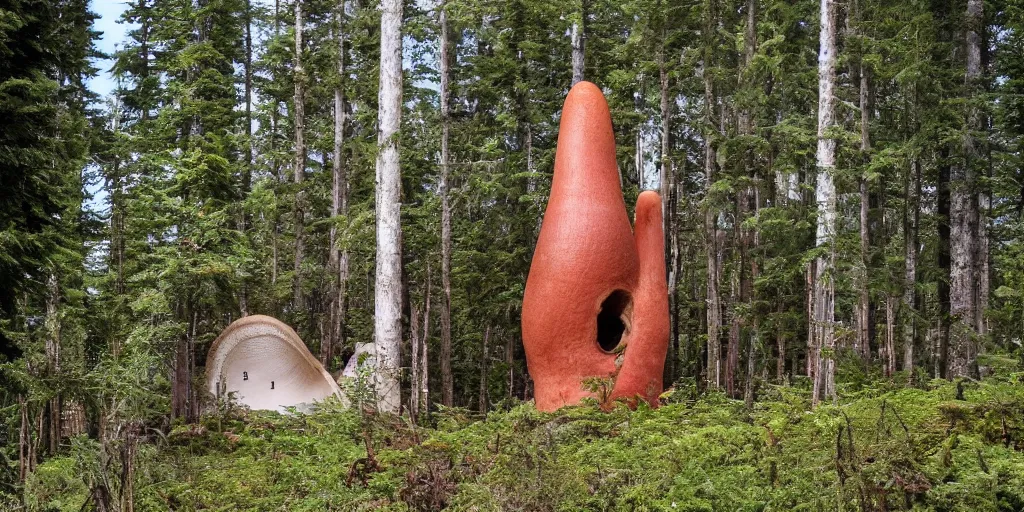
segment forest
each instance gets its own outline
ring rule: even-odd
[[[1024,0],[419,0],[124,0],[125,39],[112,54],[98,49],[97,0],[6,0],[0,3],[0,510],[121,511],[142,510],[925,510],[1024,511]],[[520,328],[524,289],[551,187],[562,105],[571,87],[583,80],[598,85],[611,109],[620,182],[629,209],[643,190],[657,190],[662,200],[670,337],[660,402],[627,407],[589,401],[551,413],[537,411]],[[345,389],[356,407],[331,399],[312,412],[264,413],[212,398],[201,382],[210,345],[230,323],[259,313],[291,325],[331,376],[365,352],[378,354]],[[117,86],[102,96],[88,86],[97,75],[109,75]]]

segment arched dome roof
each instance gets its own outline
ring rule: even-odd
[[[283,411],[286,407],[322,400],[331,395],[342,396],[338,385],[313,356],[293,329],[277,319],[262,315],[252,315],[240,319],[229,325],[213,343],[208,354],[206,364],[206,379],[209,392],[218,397],[234,391],[239,403],[254,409]]]

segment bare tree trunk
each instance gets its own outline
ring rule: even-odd
[[[138,426],[134,423],[130,423],[124,427],[125,431],[124,436],[125,436],[121,450],[120,501],[120,512],[134,512],[134,501],[135,458],[137,449],[137,432]]]
[[[487,325],[484,332],[482,351],[482,358],[480,366],[480,375],[478,401],[479,411],[482,414],[486,414],[488,407],[488,395],[489,357],[488,351],[489,349],[489,341],[491,330],[491,326]]]
[[[20,421],[19,428],[19,482],[24,483],[31,470],[30,466],[31,456],[30,452],[31,448],[30,438],[31,434],[28,410],[26,399],[21,395],[18,396]]]
[[[975,150],[980,167],[984,169],[985,179],[979,183],[976,199],[976,207],[977,217],[976,221],[977,237],[975,260],[977,277],[975,305],[975,328],[979,337],[987,336],[989,329],[987,315],[989,303],[991,271],[990,266],[990,243],[988,231],[988,223],[991,216],[993,172],[992,146],[989,142],[991,126],[991,122],[984,110],[971,110],[973,115],[970,119],[974,131],[979,135],[978,146]],[[976,34],[978,40],[979,60],[973,81],[974,98],[983,98],[977,92],[988,90],[982,79],[982,71],[991,65],[992,60],[990,40],[993,36],[985,34]],[[982,10],[984,2],[977,2],[978,11],[975,17],[977,32],[981,32],[986,27]]]
[[[712,199],[709,195],[706,199],[704,224],[707,244],[707,361],[706,365],[708,388],[717,389],[722,385],[721,350],[721,340],[722,310],[719,286],[720,282],[717,213],[711,203]],[[709,190],[717,179],[715,171],[716,155],[713,140],[715,129],[715,123],[713,114],[716,102],[714,97],[712,64],[713,58],[713,42],[711,34],[717,24],[716,0],[708,0],[706,9],[705,40],[703,71],[705,111],[704,162],[705,181]]]
[[[973,132],[980,128],[980,111],[968,103],[966,125],[962,141],[962,161],[954,164],[951,171],[951,269],[950,312],[952,317],[949,370],[951,377],[968,376],[977,376],[977,357],[978,349],[976,320],[977,316],[976,302],[979,266],[975,260],[979,251],[978,234],[977,181],[976,162],[979,157]],[[983,13],[983,0],[968,0],[966,18],[967,57],[965,83],[965,96],[969,103],[981,77],[981,36]]]
[[[343,216],[347,225],[347,197],[348,193],[347,172],[343,154],[346,114],[344,98],[345,66],[343,19],[345,2],[341,1],[335,12],[335,37],[338,54],[337,59],[338,75],[334,90],[334,128],[331,205],[331,220],[329,235],[330,252],[329,259],[329,268],[336,273],[338,281],[331,300],[331,324],[321,345],[321,363],[328,368],[336,348],[342,344],[345,319],[345,301],[348,272],[347,248],[343,259],[339,248],[338,231],[339,215]]]
[[[776,372],[776,381],[783,384],[785,377],[786,341],[784,325],[780,321],[776,328],[776,341],[777,349]],[[780,300],[777,312],[780,316],[785,311],[784,306]]]
[[[279,257],[280,217],[279,206],[275,203],[273,207],[271,223],[272,223],[271,242],[271,289],[276,288],[279,270]],[[275,97],[270,120],[271,134],[269,141],[272,162],[271,169],[275,179],[275,185],[279,185],[282,180],[281,166],[277,156],[277,147],[276,140],[279,124],[279,103]],[[280,37],[280,0],[275,0],[274,18],[274,30],[275,38]],[[276,314],[280,312],[276,298],[273,298],[273,309]]]
[[[689,373],[690,357],[689,350],[690,344],[681,342],[680,331],[680,309],[677,290],[680,277],[680,268],[682,257],[679,229],[679,200],[678,181],[673,178],[672,189],[672,200],[670,204],[670,213],[672,217],[672,229],[670,239],[670,248],[671,264],[669,268],[670,278],[670,299],[671,343],[676,346],[673,378],[672,382]],[[689,257],[686,261],[692,261]]]
[[[677,375],[676,366],[678,362],[678,355],[676,351],[679,336],[676,327],[678,320],[678,306],[676,298],[677,278],[677,266],[678,244],[674,243],[677,238],[674,227],[675,223],[674,199],[675,195],[675,179],[671,156],[671,104],[669,94],[669,83],[664,54],[665,29],[662,29],[662,46],[658,55],[660,92],[661,136],[661,153],[660,192],[662,200],[663,228],[666,240],[665,245],[670,250],[666,257],[666,267],[669,273],[668,278],[669,317],[671,322],[669,347],[665,381],[670,383],[674,381]]]
[[[414,305],[410,307],[411,367],[411,386],[409,410],[411,419],[414,424],[418,424],[421,379],[420,376],[420,362],[421,346],[422,342],[420,338],[419,327],[419,308]]]
[[[585,50],[588,9],[587,0],[580,0],[580,19],[572,23],[571,32],[572,60],[572,86],[584,80],[585,58]]]
[[[185,336],[179,339],[175,350],[172,377],[171,418],[184,418],[185,422],[190,423],[196,419],[197,405],[194,399],[194,392],[191,378],[194,374],[194,341],[196,336],[198,319],[198,312],[187,306],[184,311],[188,319],[188,324]]]
[[[883,362],[883,372],[886,377],[890,377],[896,372],[895,316],[896,312],[896,298],[887,294],[885,304],[886,323],[885,326],[885,345],[882,356]]]
[[[817,374],[817,356],[820,351],[817,346],[817,339],[815,331],[814,309],[816,261],[811,261],[808,266],[805,278],[805,297],[806,313],[805,317],[807,326],[807,338],[806,375],[813,380]]]
[[[401,0],[383,0],[381,4],[381,43],[378,130],[378,147],[376,163],[376,235],[377,239],[376,262],[374,336],[376,363],[374,376],[379,410],[398,414],[401,405],[399,379],[402,330],[401,255],[401,225],[400,221],[401,175],[398,143],[402,104],[402,38],[401,29],[403,5]]]
[[[245,146],[246,158],[243,169],[242,184],[242,190],[243,198],[248,196],[251,189],[253,160],[254,156],[252,138],[252,27],[251,0],[246,0],[244,5],[245,55],[244,68],[245,82],[244,86],[245,104],[245,131],[246,135]],[[249,293],[248,280],[243,277],[239,299],[240,316],[244,317],[249,314]],[[240,220],[240,230],[243,234],[247,232],[249,221],[248,214],[243,211]]]
[[[57,274],[55,270],[48,275],[47,282],[46,315],[46,327],[47,335],[45,349],[47,360],[48,372],[51,377],[59,377],[61,370],[61,334],[60,303],[61,292]],[[57,452],[61,434],[61,398],[59,394],[50,399],[47,430],[48,452],[51,456]]]
[[[903,370],[911,374],[913,373],[915,342],[917,334],[916,268],[918,248],[918,225],[920,206],[920,162],[915,158],[912,162],[905,189],[906,207],[904,213],[904,241],[905,261],[904,288],[902,309],[903,321]]]
[[[940,277],[937,281],[937,290],[939,310],[938,321],[938,348],[935,360],[937,371],[935,377],[946,378],[949,374],[950,316],[950,288],[949,284],[951,271],[950,258],[950,241],[951,231],[949,182],[951,173],[949,165],[945,161],[948,157],[947,151],[941,150],[938,169],[937,194],[938,233],[939,243],[937,254],[937,265],[940,270]]]
[[[870,225],[869,220],[870,198],[869,188],[865,168],[860,178],[860,261],[861,271],[856,312],[857,322],[857,347],[865,361],[870,361],[871,356],[870,347],[870,323],[871,319],[870,308]],[[869,160],[871,148],[870,131],[871,110],[870,99],[870,70],[861,58],[859,99],[860,107],[860,148],[862,161],[866,164]]]
[[[297,313],[302,307],[302,263],[304,255],[304,222],[305,194],[303,186],[306,158],[306,151],[304,138],[305,132],[305,115],[304,111],[305,91],[305,73],[302,62],[303,42],[303,15],[302,8],[304,0],[295,0],[295,38],[294,61],[294,117],[295,157],[293,174],[296,191],[294,210],[295,234],[295,247],[293,285],[293,307]]]
[[[833,180],[835,165],[836,141],[826,133],[835,125],[835,93],[836,37],[834,0],[820,0],[820,9],[819,90],[817,145],[816,161],[818,170],[816,189],[817,217],[816,246],[826,248],[825,254],[817,257],[814,290],[814,324],[817,366],[811,402],[816,405],[824,398],[835,398],[834,381],[834,302],[836,210],[836,192]]]
[[[730,278],[730,292],[728,312],[729,326],[725,370],[725,383],[727,396],[735,398],[736,373],[739,359],[741,324],[736,308],[743,299],[738,291],[740,277],[733,274]],[[741,260],[739,272],[743,273]]]
[[[422,356],[420,359],[421,368],[419,373],[420,381],[417,392],[420,393],[420,412],[425,415],[429,414],[429,357],[428,344],[430,329],[431,289],[430,267],[428,263],[427,272],[425,302],[421,343],[422,349]]]
[[[750,253],[752,247],[756,250],[759,240],[759,235],[756,227],[752,229],[741,225],[739,228],[741,260],[740,281],[740,294],[742,302],[747,305],[747,310],[753,312],[755,299],[753,284],[758,276],[758,266],[756,258]],[[746,0],[745,10],[746,20],[744,34],[744,62],[739,85],[742,89],[755,87],[749,77],[757,47],[756,29],[758,0]],[[744,149],[744,166],[746,174],[751,180],[740,196],[740,206],[739,210],[742,219],[747,218],[752,210],[755,220],[759,212],[758,173],[754,164],[754,155],[749,147]],[[747,332],[747,369],[744,381],[744,399],[747,406],[752,406],[754,396],[753,391],[754,374],[756,370],[756,347],[759,333],[755,317],[751,332]],[[739,129],[741,136],[752,136],[754,132],[753,114],[749,105],[745,105],[741,110],[739,118]],[[740,330],[745,327],[741,321]]]
[[[441,197],[441,256],[442,272],[441,339],[440,365],[442,384],[442,403],[447,407],[453,406],[453,378],[451,366],[451,252],[452,248],[451,215],[449,192],[450,162],[449,144],[450,124],[449,89],[450,73],[450,46],[446,8],[447,4],[442,2],[439,15],[441,32],[440,51],[440,103],[442,123],[441,156],[441,178],[439,190]]]
[[[251,0],[246,0],[244,8],[245,24],[245,68],[244,72],[245,78],[245,121],[246,125],[245,132],[247,136],[245,145],[246,159],[243,171],[243,193],[248,194],[251,188],[252,176],[252,170],[254,155],[252,140],[252,89],[253,85],[252,60],[253,47],[252,38],[252,11]],[[243,216],[243,223],[247,220]]]
[[[171,415],[172,419],[179,418],[187,416],[190,378],[188,370],[189,350],[189,335],[187,332],[186,335],[178,340],[175,350],[174,357],[174,363],[172,379]],[[191,332],[191,326],[188,331]]]

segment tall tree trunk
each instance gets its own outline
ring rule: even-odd
[[[824,398],[835,398],[834,379],[834,304],[836,209],[836,192],[833,177],[835,169],[836,142],[827,132],[835,125],[835,94],[836,36],[834,0],[820,0],[820,43],[818,60],[819,92],[816,163],[818,171],[815,193],[817,208],[816,246],[824,249],[824,254],[817,256],[815,267],[813,328],[815,333],[816,371],[811,401],[815,406]]]
[[[977,276],[975,306],[975,329],[978,335],[984,338],[988,333],[988,323],[986,315],[989,306],[990,282],[990,244],[988,232],[988,220],[991,214],[991,188],[993,167],[992,146],[989,142],[991,126],[991,122],[984,110],[974,110],[975,117],[971,119],[973,128],[979,136],[979,147],[974,150],[978,154],[979,166],[985,171],[985,179],[978,184],[976,198],[976,230],[977,244],[975,258],[975,272]],[[985,26],[983,12],[979,12],[975,15],[978,34],[979,59],[977,73],[973,81],[973,97],[978,98],[984,97],[977,94],[988,89],[982,78],[982,71],[989,68],[992,60],[990,39],[992,37],[984,32]],[[976,4],[982,9],[983,2]]]
[[[950,338],[950,309],[951,301],[949,284],[951,275],[950,248],[951,225],[950,212],[950,166],[948,162],[948,150],[942,149],[939,156],[937,191],[937,210],[938,218],[937,229],[939,241],[937,255],[937,263],[940,273],[940,277],[937,281],[937,291],[939,311],[938,320],[938,349],[935,355],[936,377],[946,378],[949,374]]]
[[[904,240],[905,266],[902,309],[903,347],[903,368],[913,379],[914,352],[917,333],[917,294],[916,290],[918,241],[918,226],[920,206],[920,163],[916,158],[912,161],[905,187],[906,206],[904,212]]]
[[[184,418],[185,422],[190,423],[195,419],[193,412],[195,406],[193,398],[194,393],[192,383],[192,377],[194,373],[194,341],[197,331],[198,313],[190,306],[185,308],[185,314],[188,319],[188,325],[185,335],[179,339],[175,350],[172,379],[171,418]]]
[[[398,143],[402,104],[402,0],[381,0],[381,40],[378,127],[378,146],[376,162],[376,262],[374,336],[376,363],[374,376],[379,410],[396,414],[400,408],[400,350],[402,338],[401,245],[400,203],[401,197],[401,174]]]
[[[442,384],[442,402],[447,408],[454,405],[453,377],[451,366],[452,345],[451,334],[451,254],[452,247],[451,216],[449,193],[450,164],[449,141],[451,120],[449,102],[450,90],[449,86],[450,76],[450,38],[448,28],[446,2],[441,4],[440,13],[440,100],[442,127],[441,150],[441,177],[439,189],[441,197],[441,254],[442,274],[441,337],[440,365]]]
[[[302,278],[301,271],[304,252],[304,222],[305,194],[303,186],[306,158],[305,137],[305,114],[304,110],[305,92],[305,73],[302,62],[303,42],[303,0],[295,0],[294,76],[294,131],[295,147],[293,176],[296,189],[294,211],[295,235],[295,244],[293,284],[293,308],[297,313],[302,307]]]
[[[335,11],[335,37],[338,53],[337,57],[338,75],[334,90],[334,137],[333,146],[331,222],[329,233],[330,254],[329,259],[329,268],[336,274],[337,282],[332,295],[330,313],[332,321],[325,341],[321,346],[321,363],[328,368],[333,355],[344,340],[345,310],[346,292],[348,276],[348,260],[347,247],[343,256],[339,247],[338,232],[339,215],[348,224],[348,191],[347,170],[343,154],[346,114],[344,93],[345,75],[345,56],[343,22],[345,1],[341,1]]]
[[[585,58],[585,50],[588,9],[588,0],[580,0],[580,19],[573,22],[571,28],[572,64],[572,86],[584,80]]]
[[[429,414],[429,346],[430,322],[429,322],[431,307],[431,277],[429,262],[427,268],[425,299],[421,344],[422,350],[422,354],[420,360],[421,367],[419,373],[420,381],[416,392],[420,394],[419,402],[420,406],[420,413],[425,416]]]
[[[120,485],[120,498],[119,502],[121,512],[133,512],[135,503],[134,494],[135,464],[138,440],[138,430],[139,426],[133,421],[124,426],[124,439],[121,447],[120,460],[121,464]]]
[[[665,30],[662,28],[662,41],[658,56],[660,93],[661,137],[660,195],[662,200],[663,226],[665,245],[670,250],[666,256],[666,268],[668,272],[668,289],[670,328],[670,337],[665,382],[673,382],[677,375],[676,366],[678,362],[677,346],[678,334],[676,327],[678,320],[678,305],[676,300],[677,274],[677,266],[678,244],[673,243],[676,238],[674,225],[675,217],[674,207],[675,187],[675,177],[671,157],[671,104],[669,90],[669,82],[664,53],[665,37]]]
[[[679,198],[680,194],[678,181],[673,177],[672,190],[672,196],[669,208],[673,227],[670,237],[670,246],[671,264],[669,268],[670,280],[670,291],[671,307],[670,311],[671,331],[671,341],[676,347],[674,353],[676,357],[674,365],[675,369],[672,382],[684,375],[690,375],[690,344],[680,336],[680,308],[677,290],[680,279],[681,262],[683,257],[680,241],[679,224]],[[692,261],[688,255],[686,261]],[[689,317],[689,308],[687,308],[687,316]],[[682,172],[685,174],[685,167]]]
[[[751,249],[756,250],[759,240],[756,224],[754,228],[742,227],[747,223],[743,222],[739,229],[741,254],[740,289],[741,300],[747,307],[750,317],[754,318],[754,283],[758,276],[758,266],[756,258],[751,254]],[[745,11],[746,18],[744,34],[744,62],[738,85],[743,89],[749,89],[755,86],[751,77],[753,60],[756,53],[757,43],[756,27],[758,0],[746,0]],[[740,196],[740,207],[741,219],[747,218],[752,210],[755,220],[759,211],[759,194],[757,188],[759,181],[752,150],[749,146],[744,148],[743,164],[746,176],[751,180]],[[758,340],[758,330],[755,318],[753,327],[747,334],[747,369],[744,381],[744,399],[748,406],[752,406],[754,373],[756,369],[756,347]],[[739,121],[740,136],[749,137],[754,134],[753,114],[750,105],[744,105],[740,112]],[[741,318],[740,331],[744,331],[745,323]]]
[[[776,327],[776,342],[777,348],[776,371],[776,382],[783,383],[785,379],[786,343],[786,339],[784,325],[781,320]],[[781,300],[779,302],[777,312],[777,318],[781,318],[785,311],[785,307]],[[794,367],[793,372],[797,371]]]
[[[815,259],[808,265],[805,277],[805,298],[806,313],[805,318],[807,326],[807,350],[806,363],[807,371],[806,375],[813,381],[817,372],[817,361],[820,350],[817,346],[817,339],[815,327],[814,311],[815,295],[815,280],[817,263]]]
[[[742,277],[734,274],[730,276],[730,291],[728,312],[729,324],[725,370],[725,383],[727,395],[731,398],[735,398],[737,371],[739,360],[741,329],[741,321],[737,308],[743,300],[743,294],[740,290]],[[744,264],[741,253],[738,273],[744,274]]]
[[[865,168],[862,172],[859,180],[860,198],[860,260],[861,272],[858,289],[858,300],[856,309],[857,347],[865,361],[870,361],[870,331],[871,316],[870,311],[870,222],[869,218],[870,206],[870,192]],[[861,158],[865,167],[869,161],[871,148],[870,129],[871,114],[870,95],[870,69],[861,57],[860,70],[859,98],[860,114],[860,144]],[[895,366],[894,360],[890,365]]]
[[[280,208],[275,202],[271,215],[271,266],[270,273],[271,289],[276,289],[280,263],[279,247],[280,229]],[[279,117],[280,103],[275,96],[270,117],[271,135],[269,139],[269,147],[271,155],[271,171],[275,180],[275,189],[282,180],[281,164],[278,158],[277,144],[276,143],[279,125]],[[274,15],[274,33],[275,39],[280,37],[281,20],[280,13],[280,0],[275,0]],[[276,294],[272,294],[272,309],[277,315],[281,312],[276,298]]]
[[[717,214],[712,198],[708,195],[705,200],[705,227],[707,258],[707,360],[706,367],[708,387],[717,390],[722,384],[721,349],[721,338],[722,312],[720,292],[719,249]],[[704,118],[705,127],[704,142],[704,165],[705,181],[709,191],[717,178],[715,170],[716,156],[713,139],[715,132],[714,108],[716,103],[714,95],[712,66],[713,62],[714,40],[712,34],[717,25],[716,0],[708,0],[706,10],[705,35],[703,64],[704,98],[705,107]]]
[[[489,340],[491,332],[491,326],[487,325],[484,332],[482,351],[482,357],[480,367],[480,374],[478,400],[478,409],[481,414],[486,414],[488,407],[488,395],[489,357],[488,351],[489,349]]]
[[[242,184],[243,202],[251,190],[252,170],[254,155],[252,137],[252,17],[251,0],[246,0],[244,5],[245,55],[244,68],[245,82],[244,86],[245,102],[245,116],[244,120],[246,133],[245,148],[246,159],[243,167]],[[240,313],[243,317],[249,315],[249,293],[248,280],[243,277],[239,299],[240,307]],[[241,233],[246,233],[249,225],[248,213],[243,212],[240,221]]]
[[[32,470],[31,466],[31,430],[27,402],[23,395],[18,395],[19,415],[19,442],[18,446],[19,458],[19,482],[24,483],[29,474]]]
[[[976,256],[979,248],[978,238],[977,181],[976,165],[979,158],[973,133],[980,128],[980,111],[970,103],[981,76],[981,37],[983,10],[983,0],[967,0],[966,29],[967,56],[964,97],[968,102],[966,124],[962,141],[962,158],[951,168],[951,241],[950,312],[952,319],[951,329],[949,371],[951,377],[968,376],[977,376],[977,354],[978,350],[976,322],[977,272]]]
[[[46,317],[45,321],[47,334],[45,348],[49,377],[54,378],[60,378],[61,368],[61,333],[60,302],[61,293],[59,281],[56,271],[52,271],[47,278]],[[50,400],[47,430],[48,452],[51,456],[57,452],[61,434],[61,397],[59,393]]]
[[[411,367],[411,378],[409,406],[410,418],[414,424],[418,424],[420,401],[420,388],[421,384],[420,369],[420,358],[422,341],[420,336],[419,323],[420,309],[413,304],[410,308]]]
[[[885,300],[885,312],[886,318],[885,329],[884,350],[881,349],[883,361],[883,374],[887,377],[891,377],[896,370],[896,354],[895,331],[896,299],[894,296],[887,294]]]

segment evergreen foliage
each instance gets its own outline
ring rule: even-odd
[[[1021,374],[1024,315],[1024,6],[1023,0],[837,1],[836,113],[825,138],[836,140],[836,232],[827,245],[816,246],[819,2],[768,0],[543,0],[404,2],[402,108],[397,140],[401,165],[402,414],[373,414],[371,386],[356,393],[356,411],[330,404],[314,414],[287,416],[248,412],[207,397],[201,383],[208,346],[225,326],[245,314],[269,314],[289,323],[335,376],[374,336],[375,211],[381,7],[377,0],[290,0],[129,0],[121,20],[129,29],[108,70],[118,87],[99,99],[84,85],[96,72],[94,16],[86,0],[10,0],[0,5],[0,510],[315,509],[471,510],[682,509],[1024,510]],[[549,415],[536,413],[520,335],[521,298],[550,186],[562,101],[579,72],[604,90],[611,109],[626,205],[645,189],[660,189],[664,200],[672,341],[664,377],[674,389],[661,409],[599,413],[590,404]],[[833,250],[835,349],[815,345],[813,312],[814,262]],[[836,402],[810,403],[818,355],[835,364]],[[414,347],[425,355],[425,404],[412,405]],[[441,32],[449,37],[447,115],[441,110]],[[442,168],[442,133],[448,131],[448,170]],[[450,282],[450,319],[442,309]]]
[[[313,414],[250,413],[233,408],[205,418],[201,423],[176,427],[157,446],[147,446],[138,461],[137,508],[149,510],[580,510],[954,510],[1009,511],[1024,507],[1024,414],[1024,389],[1019,372],[996,376],[981,383],[932,381],[919,388],[906,388],[890,380],[849,390],[850,399],[809,412],[810,391],[807,387],[774,386],[753,410],[716,392],[699,396],[692,387],[673,390],[659,409],[619,407],[605,413],[592,403],[549,414],[539,413],[530,405],[511,401],[483,416],[460,408],[439,410],[432,427],[417,427],[392,416],[380,416],[330,404]],[[79,475],[96,471],[97,445],[80,437],[67,455],[49,460],[28,480],[29,510],[80,510],[90,494]]]

